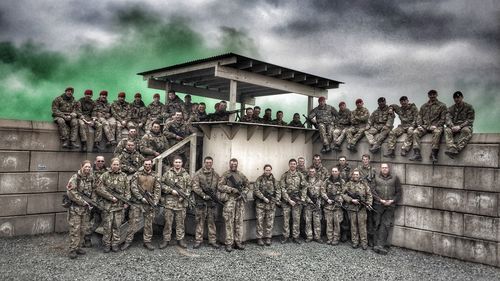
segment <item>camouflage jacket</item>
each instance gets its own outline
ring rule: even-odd
[[[280,181],[280,186],[282,190],[282,197],[285,202],[289,202],[290,200],[294,200],[293,198],[297,199],[301,199],[305,190],[305,178],[304,174],[297,170],[294,174],[291,171],[287,171],[281,176]]]
[[[219,174],[213,169],[207,170],[204,168],[202,168],[197,171],[193,177],[192,183],[193,189],[193,193],[196,194],[195,199],[197,203],[204,205],[210,202],[202,198],[207,198],[211,197],[205,192],[210,192],[218,198],[218,194],[217,185],[220,179]],[[211,208],[215,206],[215,204],[210,204]]]
[[[114,155],[116,156],[122,152],[126,147],[127,142],[130,141],[134,142],[135,144],[136,149],[138,150],[140,144],[140,140],[139,136],[137,136],[134,138],[132,138],[129,134],[126,138],[122,138],[118,143],[116,147],[115,146]]]
[[[144,169],[140,169],[139,171],[134,174],[130,182],[133,201],[140,202],[146,196],[146,192],[151,195],[150,199],[156,204],[158,203],[161,195],[161,186],[159,178],[155,175],[153,171],[147,173]],[[146,208],[150,208],[149,204],[145,204],[143,203]]]
[[[135,173],[142,167],[144,160],[144,158],[138,151],[134,150],[133,152],[129,152],[127,149],[123,149],[118,158],[120,161],[121,166],[121,170],[128,175],[134,174]]]
[[[369,186],[365,182],[361,181],[350,181],[345,184],[342,191],[343,195],[343,199],[348,203],[347,209],[351,211],[356,211],[360,210],[363,205],[356,205],[351,202],[353,198],[346,193],[350,192],[354,194],[360,195],[362,201],[365,201],[368,205],[372,205],[373,199]]]
[[[229,179],[232,175],[239,186],[240,184],[242,196],[246,197],[249,190],[249,182],[247,178],[243,173],[239,171],[234,171],[228,170],[221,175],[218,185],[218,189],[221,193],[220,195],[222,201],[234,200],[238,198],[241,194],[231,193],[231,188],[239,188],[233,184]]]
[[[251,116],[245,115],[241,117],[240,122],[255,123],[257,123],[255,119],[254,120],[253,116]]]
[[[95,106],[93,112],[93,117],[104,118],[108,119],[109,118],[111,117],[111,106],[106,99],[104,102],[99,99],[98,98],[95,102]]]
[[[273,120],[271,124],[273,125],[286,126],[287,126],[287,123],[285,121],[276,119],[274,120]]]
[[[295,122],[295,121],[292,120],[289,124],[288,122],[288,126],[295,127],[303,128],[305,127],[303,123],[300,121]]]
[[[124,204],[127,204],[118,199],[117,202],[112,202],[112,198],[114,197],[111,192],[113,192],[129,200],[131,196],[130,189],[129,181],[126,174],[120,171],[115,172],[111,171],[107,171],[101,176],[97,186],[96,192],[102,199],[104,207],[107,211],[119,211],[124,209]]]
[[[351,111],[347,108],[343,110],[339,110],[336,124],[336,128],[343,129],[351,125]]]
[[[394,115],[393,113],[389,113],[389,108],[387,105],[382,108],[378,108],[370,115],[368,123],[370,126],[375,128],[378,130],[380,130],[385,126],[391,129],[393,127],[394,121]]]
[[[263,208],[268,209],[274,207],[275,203],[271,199],[273,196],[277,203],[281,200],[281,189],[279,185],[279,181],[277,181],[273,175],[267,176],[263,174],[257,178],[254,184],[254,189],[253,193],[255,200],[257,208]],[[264,198],[269,199],[269,203],[264,203]]]
[[[166,137],[170,142],[171,147],[172,146],[180,141],[176,139],[176,136],[180,136],[180,137],[184,138],[188,136],[193,133],[193,131],[192,127],[188,124],[187,124],[182,121],[178,121],[172,120],[174,121],[169,122],[166,124],[163,132]]]
[[[140,152],[145,156],[154,156],[155,151],[156,152],[161,154],[162,153],[168,149],[168,142],[166,136],[161,133],[159,133],[155,134],[154,132],[150,131],[150,132],[144,135],[140,141]]]
[[[366,183],[371,187],[373,186],[375,177],[376,175],[376,170],[370,165],[366,167],[361,164],[356,168],[359,170],[360,174],[360,179]]]
[[[380,204],[379,198],[386,200],[394,200],[396,203],[389,205],[394,208],[396,204],[400,201],[402,192],[399,177],[390,174],[386,176],[382,175],[383,174],[379,174],[375,177],[374,182],[373,193],[375,194],[374,198],[374,202]]]
[[[96,180],[99,180],[103,173],[107,172],[111,170],[107,167],[105,165],[103,168],[99,169],[97,168],[95,164],[94,163],[92,170],[93,168],[93,173]]]
[[[129,108],[130,114],[130,120],[134,122],[138,125],[140,124],[145,125],[145,124],[147,120],[147,109],[145,106],[143,101],[142,100],[138,103],[135,101],[131,103]]]
[[[188,197],[190,197],[192,187],[192,183],[191,178],[188,173],[184,168],[181,168],[180,171],[176,171],[172,166],[167,172],[161,179],[162,185],[162,194],[161,201],[164,206],[168,209],[175,210],[181,210],[188,207],[188,202],[179,195],[173,195],[172,192],[176,183],[181,192],[182,192]]]
[[[325,188],[324,187],[325,182],[319,178],[317,177],[312,178],[308,176],[305,181],[305,195],[306,196],[301,199],[309,203],[311,203],[318,204],[322,199],[321,190]]]
[[[446,118],[447,108],[445,104],[437,100],[435,103],[426,102],[420,109],[417,121],[417,125],[421,126],[425,129],[428,129],[430,126],[443,127],[445,123]]]
[[[370,114],[368,110],[364,107],[360,108],[356,108],[355,110],[351,111],[351,125],[355,127],[360,128],[365,127],[368,122]]]
[[[69,98],[64,94],[62,94],[62,95],[55,98],[52,103],[52,116],[55,117],[60,117],[64,118],[64,116],[66,116],[72,113],[78,114],[79,109],[78,108],[78,104],[75,100],[74,97]]]
[[[335,166],[339,169],[340,173],[342,179],[346,182],[350,181],[351,173],[351,168],[349,164],[347,162],[345,166],[340,166],[342,165],[338,164]]]
[[[129,103],[125,101],[122,104],[118,99],[111,104],[111,113],[112,115],[118,122],[127,121],[130,119],[130,105]]]
[[[93,118],[93,112],[95,107],[95,103],[92,99],[88,99],[88,100],[84,97],[83,97],[78,101],[78,105],[77,107],[79,111],[79,114],[80,118],[87,120],[91,119],[92,116]]]
[[[331,210],[340,209],[343,202],[343,196],[342,189],[345,184],[345,182],[341,177],[335,178],[331,176],[327,178],[321,194],[325,202],[324,207],[325,210]],[[333,204],[328,204],[327,201],[329,199],[335,202],[331,203]]]
[[[326,123],[328,124],[333,123],[338,114],[337,110],[332,106],[325,104],[325,106],[319,106],[319,105],[315,108],[309,113],[309,118],[313,118],[316,117],[317,124],[322,123]]]
[[[188,115],[188,111],[187,113],[184,106],[184,102],[177,96],[173,99],[175,100],[168,100],[168,101],[164,108],[165,108],[165,117],[168,118],[172,117],[176,112],[182,112],[185,119]]]
[[[94,176],[91,172],[88,176],[85,176],[80,170],[71,177],[67,185],[67,194],[69,198],[72,202],[71,209],[77,212],[77,214],[81,215],[87,211],[89,211],[89,209],[85,207],[86,203],[81,195],[84,195],[89,198],[95,201],[96,197],[95,188],[96,190],[96,181]]]
[[[398,114],[399,118],[401,122],[401,126],[404,128],[408,128],[411,127],[415,128],[417,125],[418,110],[415,104],[414,103],[410,103],[405,107],[400,106],[396,104],[393,104],[389,107],[392,107],[395,113]]]
[[[469,126],[472,129],[475,117],[475,112],[473,108],[470,104],[463,102],[463,105],[457,105],[455,104],[448,108],[446,119],[446,125],[450,128],[454,126],[459,126],[462,128]]]
[[[323,181],[327,178],[329,174],[328,169],[321,164],[319,166],[315,166],[314,164],[310,167],[313,168],[316,170],[316,175],[319,179]]]
[[[153,102],[149,104],[146,109],[147,110],[147,114],[146,114],[149,119],[163,121],[159,119],[162,119],[163,117],[163,113],[165,108],[163,103],[159,102],[157,103]]]

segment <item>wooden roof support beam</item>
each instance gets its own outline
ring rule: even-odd
[[[280,142],[284,135],[287,130],[287,128],[277,128],[278,132],[277,137],[277,141]]]
[[[274,76],[281,75],[282,73],[282,69],[280,68],[271,68],[273,69],[268,69],[268,71],[266,73],[267,76]]]
[[[233,57],[223,58],[219,60],[195,64],[168,70],[160,71],[153,73],[143,75],[143,80],[147,80],[151,78],[159,78],[178,74],[205,69],[212,68],[218,65],[222,65],[233,64],[237,62],[237,59],[234,55]]]
[[[305,74],[296,74],[294,78],[292,79],[291,80],[291,81],[296,82],[301,82],[306,81],[307,77]]]
[[[301,135],[302,131],[300,130],[292,129],[291,134],[291,142],[294,143],[298,136]]]
[[[237,63],[234,67],[238,69],[247,69],[252,67],[253,65],[253,61],[251,60],[247,60],[249,61],[245,61]]]
[[[246,126],[247,128],[247,141],[251,139],[258,126],[250,125]]]
[[[182,85],[174,83],[169,83],[169,88],[177,92],[195,95],[205,97],[222,100],[227,100],[229,96],[227,93],[219,92],[191,86],[186,85]],[[159,80],[149,79],[148,82],[148,88],[151,88],[161,90],[167,90],[167,82]]]
[[[263,126],[263,141],[267,141],[266,140],[270,134],[273,129],[274,131],[274,128],[270,126]]]
[[[251,68],[251,72],[258,73],[262,72],[266,72],[267,70],[267,66],[268,68],[267,64],[259,64],[261,65],[256,65]]]
[[[283,72],[282,74],[277,77],[277,78],[282,79],[290,79],[294,78],[295,74],[293,71],[286,71],[288,72]]]

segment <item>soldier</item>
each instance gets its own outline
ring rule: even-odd
[[[54,122],[58,125],[60,137],[62,144],[62,148],[70,148],[72,147],[77,148],[81,147],[77,144],[78,130],[78,104],[75,100],[73,96],[74,90],[72,87],[68,87],[63,94],[55,98],[52,103],[52,115],[54,119]]]
[[[162,123],[163,120],[164,104],[160,102],[160,95],[156,92],[153,96],[153,102],[150,103],[147,107],[147,119],[145,127],[146,134],[150,131],[152,123],[155,121]]]
[[[130,104],[130,120],[131,126],[134,126],[137,130],[137,132],[140,136],[144,130],[144,125],[146,124],[147,120],[147,109],[143,101],[142,100],[142,96],[140,93],[136,93],[134,97],[134,101]]]
[[[326,181],[325,185],[325,189],[321,193],[322,197],[327,203],[324,207],[324,213],[326,225],[327,245],[338,245],[340,237],[340,225],[343,220],[343,211],[342,206],[343,202],[342,193],[342,189],[346,182],[340,177],[340,170],[336,167],[332,167],[331,174]]]
[[[165,135],[161,133],[161,127],[159,121],[154,121],[152,124],[151,130],[146,134],[142,138],[140,142],[140,151],[144,157],[156,157],[168,149],[168,143],[167,139]]]
[[[264,110],[266,111],[265,112],[263,118],[261,118],[260,122],[266,124],[271,124],[272,120],[272,109],[268,108]]]
[[[387,249],[385,248],[390,246],[387,242],[387,240],[390,228],[393,225],[395,208],[401,197],[401,184],[398,176],[392,175],[388,164],[383,162],[380,166],[380,174],[374,178],[374,188],[373,192],[375,216],[375,238],[373,251],[380,254],[387,254]]]
[[[181,112],[182,116],[186,116],[185,106],[183,101],[177,96],[175,91],[173,90],[169,90],[167,95],[168,97],[168,101],[166,105],[165,106],[165,118],[168,119],[164,122],[168,122],[170,118],[174,116],[177,112]]]
[[[370,115],[367,127],[366,126],[365,134],[369,144],[372,145],[369,151],[375,153],[379,151],[382,143],[388,135],[393,127],[394,121],[394,112],[389,112],[389,108],[386,104],[386,101],[384,97],[381,97],[377,100],[378,104],[378,108]]]
[[[97,186],[98,180],[99,182],[101,176],[106,172],[110,171],[110,170],[106,165],[104,156],[100,155],[99,155],[95,158],[92,170],[96,184]],[[92,210],[90,214],[91,226],[92,232],[93,232],[101,225],[103,216],[102,212],[103,211],[96,208],[92,208]],[[90,243],[90,238],[89,241]]]
[[[124,209],[128,208],[128,201],[130,198],[130,191],[129,180],[127,179],[127,175],[120,170],[120,160],[114,157],[111,161],[111,170],[103,174],[100,178],[97,190],[97,194],[102,197],[104,206],[103,217],[103,236],[102,241],[105,253],[109,253],[110,251],[117,252],[119,251],[120,236],[120,228],[122,224],[124,215]],[[122,198],[119,201],[118,197]]]
[[[321,190],[324,189],[324,182],[321,178],[317,176],[316,169],[310,166],[305,182],[306,191],[303,195],[302,200],[306,202],[307,204],[304,211],[306,239],[305,242],[307,243],[312,241],[314,231],[314,240],[319,243],[324,243],[321,239]]]
[[[348,150],[355,152],[357,151],[356,146],[358,142],[363,136],[367,126],[369,117],[370,115],[368,110],[363,106],[364,104],[362,99],[357,99],[355,103],[356,103],[356,109],[351,112],[351,125],[347,131],[346,130],[347,142],[348,142],[347,147]]]
[[[102,174],[110,170],[106,167],[105,160],[104,156],[98,155],[100,156],[96,156],[93,167],[93,172],[97,180],[98,179],[99,179]]]
[[[304,177],[307,176],[307,169],[305,164],[306,162],[304,157],[300,156],[297,159],[297,171],[301,173]]]
[[[187,248],[187,245],[184,239],[185,235],[185,226],[186,210],[189,203],[188,201],[191,193],[192,185],[191,178],[186,170],[182,167],[183,163],[182,158],[176,155],[173,160],[172,166],[162,178],[162,193],[161,202],[165,207],[165,222],[163,232],[163,240],[158,247],[161,249],[167,247],[171,239],[174,217],[175,215],[176,231],[176,236],[177,244],[182,248]]]
[[[121,141],[122,137],[122,130],[125,128],[130,128],[133,124],[130,120],[130,104],[125,101],[126,94],[123,92],[118,93],[118,99],[111,104],[111,113],[113,117],[116,121],[116,139]]]
[[[325,153],[331,151],[330,145],[333,132],[334,122],[337,117],[338,113],[336,109],[331,106],[326,104],[326,98],[321,96],[318,100],[319,105],[315,108],[309,113],[309,117],[316,126],[317,124],[323,146],[320,152]]]
[[[127,137],[120,140],[120,141],[117,145],[114,150],[114,155],[117,156],[121,153],[126,146],[127,142],[130,141],[134,142],[136,149],[139,149],[140,142],[141,138],[139,136],[137,129],[134,127],[130,127],[128,131]]]
[[[282,175],[280,179],[280,185],[282,189],[282,198],[283,220],[283,237],[280,243],[286,243],[288,240],[291,232],[293,241],[298,244],[302,243],[299,241],[300,229],[300,222],[302,210],[302,206],[299,202],[304,195],[305,191],[305,176],[297,170],[297,161],[294,159],[289,159],[289,170]],[[292,214],[292,220],[293,226],[292,231],[290,231],[290,214]]]
[[[173,115],[172,120],[166,124],[163,133],[166,137],[169,142],[170,147],[175,145],[188,136],[193,133],[193,129],[190,125],[183,122],[183,113],[179,111]],[[183,163],[188,163],[190,149],[185,146],[176,151],[183,159]]]
[[[332,142],[331,146],[333,146],[332,149],[338,151],[342,151],[340,148],[345,138],[347,129],[348,129],[351,123],[351,111],[346,107],[346,103],[342,101],[339,104],[339,109],[336,123],[333,132],[332,138]]]
[[[263,123],[263,118],[260,117],[261,109],[259,106],[255,106],[253,109],[253,119],[255,123]]]
[[[200,102],[198,107],[197,116],[197,122],[203,122],[208,121],[208,116],[206,112],[206,104],[204,102]]]
[[[420,141],[421,137],[428,133],[433,133],[432,142],[432,151],[430,157],[433,163],[438,162],[437,156],[438,156],[440,141],[443,131],[446,118],[447,109],[445,104],[441,102],[437,99],[438,94],[436,90],[430,90],[428,93],[429,101],[423,105],[420,109],[417,121],[417,127],[413,132],[413,145],[414,155],[408,160],[413,161],[422,161]]]
[[[87,150],[88,133],[90,135],[90,127],[94,128],[94,133],[95,135],[93,148],[97,151],[99,145],[102,138],[102,124],[97,121],[97,117],[93,116],[93,111],[96,103],[92,99],[93,91],[88,89],[84,91],[84,96],[78,102],[78,106],[80,118],[79,119],[80,136],[82,148],[83,152]]]
[[[226,101],[221,101],[215,105],[215,112],[210,114],[209,115],[209,120],[212,121],[229,121],[229,112],[225,109],[227,108],[227,104]]]
[[[243,235],[243,222],[245,205],[247,198],[247,193],[249,189],[249,182],[246,176],[242,172],[238,171],[238,159],[232,158],[229,163],[229,170],[223,173],[218,184],[218,189],[221,193],[221,199],[224,203],[223,212],[223,216],[226,230],[225,245],[226,252],[231,252],[233,248],[233,241],[234,243],[234,248],[237,249],[244,250],[245,248],[242,241]]]
[[[131,192],[133,201],[138,205],[131,205],[129,213],[129,223],[127,235],[124,243],[121,248],[122,251],[126,250],[130,245],[138,228],[141,215],[143,215],[144,222],[143,241],[144,247],[152,251],[154,248],[151,243],[153,234],[153,221],[155,212],[154,212],[161,195],[161,186],[158,177],[153,173],[152,166],[152,160],[146,158],[143,162],[143,169],[141,169],[134,174],[131,180]]]
[[[346,156],[341,156],[338,158],[338,162],[336,166],[339,171],[340,175],[341,178],[346,182],[350,181],[351,175],[351,168],[348,162],[347,161]],[[341,241],[345,243],[348,239],[350,235],[350,229],[349,214],[346,209],[343,209],[343,219],[341,223]]]
[[[392,130],[389,134],[387,145],[388,150],[384,157],[388,157],[395,158],[395,149],[397,138],[406,132],[406,137],[403,143],[401,150],[401,156],[406,156],[411,148],[413,141],[412,137],[413,135],[413,130],[416,128],[417,124],[418,109],[414,103],[409,103],[408,97],[402,96],[400,99],[401,106],[394,104],[390,106],[394,112],[398,114],[401,124],[397,127]]]
[[[351,181],[345,184],[343,191],[343,199],[348,203],[347,207],[351,224],[351,239],[353,248],[357,248],[360,242],[363,250],[368,249],[367,232],[366,224],[367,216],[367,212],[366,208],[371,208],[373,198],[368,185],[360,179],[360,172],[356,169],[353,170]]]
[[[118,158],[121,164],[121,171],[128,175],[131,175],[137,172],[142,165],[145,158],[136,150],[135,142],[131,141],[127,141],[126,147],[122,151],[119,155]]]
[[[100,92],[99,97],[95,102],[95,106],[93,112],[93,117],[96,117],[98,122],[102,125],[103,130],[107,140],[108,140],[107,145],[110,146],[117,144],[115,136],[116,130],[116,120],[112,117],[111,112],[111,106],[107,100],[108,92],[104,90]]]
[[[192,99],[191,95],[188,94],[184,96],[184,111],[185,115],[184,116],[185,120],[187,120],[191,117],[192,109],[193,106]]]
[[[277,111],[276,115],[276,119],[272,121],[272,124],[275,125],[283,126],[287,126],[287,124],[283,119],[283,111]]]
[[[360,173],[360,177],[362,181],[363,181],[372,189],[374,184],[374,180],[376,175],[376,170],[371,164],[371,157],[367,154],[362,155],[362,162],[357,168]],[[367,214],[367,230],[368,246],[372,247],[374,243],[375,228],[374,213],[369,211]]]
[[[303,128],[305,127],[301,120],[300,119],[300,114],[298,113],[294,113],[293,118],[293,119],[288,125],[288,126],[293,127]]]
[[[216,249],[220,248],[216,240],[216,226],[215,222],[217,214],[217,202],[221,202],[217,195],[217,185],[220,178],[213,168],[213,158],[209,156],[204,158],[204,166],[196,172],[193,178],[193,190],[196,200],[195,219],[196,223],[195,240],[193,247],[195,250],[201,246],[203,239],[203,234],[205,226],[205,220],[208,228],[208,237],[209,245]]]
[[[70,243],[69,248],[69,259],[75,259],[79,255],[83,255],[87,253],[81,247],[91,247],[91,241],[90,210],[94,207],[81,197],[84,196],[91,200],[95,200],[96,195],[94,191],[96,187],[94,177],[91,168],[91,163],[88,159],[82,162],[81,169],[71,177],[67,185],[67,197],[71,200],[71,204],[68,210],[68,219]]]
[[[315,154],[313,157],[313,163],[310,168],[314,168],[316,171],[316,175],[314,175],[320,179],[320,180],[324,181],[328,176],[328,169],[322,165],[322,162],[321,157],[319,154]]]
[[[280,204],[281,196],[281,189],[275,179],[272,173],[272,167],[269,163],[264,166],[264,174],[258,177],[254,184],[254,192],[256,217],[257,221],[256,226],[256,232],[257,244],[260,246],[271,245],[272,232],[274,221],[276,206],[276,204]]]
[[[341,176],[344,181],[347,182],[350,180],[351,174],[351,168],[348,162],[347,161],[346,156],[339,156],[337,165],[335,166],[339,169],[340,173]]]
[[[240,122],[244,122],[253,123],[256,121],[254,121],[253,108],[249,107],[245,109],[245,114],[240,120]]]
[[[474,118],[475,120],[475,112],[471,104],[463,102],[463,95],[459,90],[453,94],[453,97],[455,104],[448,108],[446,121],[445,136],[447,149],[444,153],[451,158],[455,158],[459,153],[468,143],[472,137]],[[455,143],[454,136],[459,135]]]

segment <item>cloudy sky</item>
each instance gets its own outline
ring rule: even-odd
[[[452,92],[459,90],[463,92],[466,100],[476,108],[475,132],[500,132],[500,95],[500,63],[499,58],[500,20],[500,5],[496,0],[405,1],[282,1],[278,0],[244,1],[152,1],[89,0],[85,1],[27,0],[9,0],[0,2],[0,95],[13,106],[0,106],[0,117],[7,118],[50,120],[50,101],[68,85],[75,86],[78,98],[87,87],[96,90],[107,89],[113,94],[122,90],[132,94],[137,91],[145,93],[148,102],[153,91],[147,89],[137,72],[231,51],[287,67],[345,82],[340,88],[330,91],[328,103],[336,106],[341,101],[346,101],[351,108],[355,99],[361,97],[370,111],[375,110],[377,97],[384,96],[391,102],[397,102],[401,95],[406,95],[419,106],[426,101],[426,92],[431,89],[437,89],[441,100],[450,105]],[[278,110],[306,112],[306,98],[291,96],[287,101],[278,103],[272,98],[261,98],[256,101],[264,107],[270,106]],[[294,112],[287,112],[287,120]]]

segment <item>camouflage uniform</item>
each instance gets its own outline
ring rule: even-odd
[[[121,170],[128,175],[131,175],[135,173],[141,168],[145,158],[138,152],[135,150],[131,152],[126,149],[123,149],[121,154],[117,157],[120,161],[121,166]]]
[[[375,169],[372,165],[365,166],[361,164],[356,168],[359,170],[360,176],[360,180],[367,184],[370,188],[371,191],[374,185],[374,180],[377,174]],[[368,242],[369,246],[372,246],[374,242],[375,230],[375,216],[374,212],[368,212],[367,215],[367,232]]]
[[[182,137],[183,139],[193,133],[193,129],[190,125],[185,123],[181,119],[181,121],[172,120],[166,124],[163,132],[169,142],[170,148],[182,140],[176,140],[176,136]],[[188,169],[189,163],[188,158],[189,160],[190,151],[189,147],[186,145],[177,150],[177,152],[183,159],[184,166]]]
[[[89,128],[92,127],[94,128],[94,133],[95,135],[94,142],[99,143],[102,139],[102,124],[97,121],[97,117],[93,117],[93,111],[95,107],[95,102],[91,99],[87,100],[84,96],[79,101],[78,107],[80,111],[79,128],[80,134],[80,138],[82,142],[87,142],[88,140],[87,134],[90,134]]]
[[[445,123],[447,109],[445,104],[437,100],[435,103],[426,102],[420,109],[417,121],[417,125],[422,127],[423,130],[416,128],[413,133],[413,147],[420,149],[420,140],[422,136],[429,132],[433,132],[432,145],[432,149],[438,150],[439,148],[441,136],[443,132],[443,127]],[[435,128],[434,131],[429,130],[431,126],[436,126],[436,130]]]
[[[321,195],[325,202],[324,208],[323,208],[326,224],[326,230],[327,240],[328,244],[332,243],[337,244],[339,240],[340,236],[340,226],[343,219],[343,211],[341,207],[343,202],[342,193],[342,189],[345,184],[345,182],[341,177],[335,178],[331,175],[326,181],[324,187],[321,192]],[[334,202],[331,204],[327,204],[328,198]]]
[[[367,228],[366,224],[367,218],[367,211],[365,207],[361,204],[357,205],[351,203],[352,199],[347,193],[348,191],[359,195],[365,200],[368,205],[372,205],[372,195],[370,189],[368,185],[362,181],[350,181],[344,186],[343,191],[343,199],[348,203],[347,207],[351,224],[351,239],[353,247],[357,247],[361,241],[362,248],[366,248],[368,244],[367,235]]]
[[[164,108],[165,108],[165,118],[169,119],[177,112],[182,112],[184,117],[188,116],[188,112],[186,112],[184,105],[184,101],[183,101],[176,95],[174,99],[175,100],[168,100],[168,101]]]
[[[223,216],[225,224],[225,230],[226,234],[225,241],[225,245],[229,246],[233,245],[233,241],[237,246],[241,245],[243,236],[243,223],[245,207],[245,203],[243,199],[239,198],[240,194],[231,193],[231,188],[236,188],[229,179],[232,175],[237,183],[241,184],[242,190],[242,196],[246,198],[249,187],[249,182],[246,176],[239,171],[234,171],[228,170],[222,174],[218,184],[218,189],[221,193],[221,199],[224,203],[223,212]]]
[[[152,122],[157,121],[162,122],[163,120],[164,104],[160,102],[157,103],[153,101],[153,102],[148,105],[146,109],[147,110],[146,115],[147,118],[145,131],[148,132],[151,130]]]
[[[163,232],[163,241],[166,242],[171,240],[173,222],[175,215],[176,233],[176,240],[180,241],[184,239],[185,233],[185,226],[186,210],[188,206],[188,202],[179,195],[172,195],[173,187],[172,189],[173,183],[177,183],[177,184],[185,194],[189,197],[191,193],[192,185],[191,178],[186,170],[182,168],[177,172],[174,167],[171,167],[163,177],[161,181],[163,183],[162,188],[162,193],[161,202],[165,207],[165,222]]]
[[[290,235],[290,228],[289,224],[290,220],[290,214],[292,214],[292,224],[293,222],[292,236],[294,239],[298,239],[300,232],[300,224],[302,209],[302,204],[301,206],[297,200],[301,199],[305,196],[304,193],[306,192],[305,187],[305,177],[302,173],[297,170],[294,174],[291,171],[287,171],[281,176],[280,181],[280,185],[282,189],[282,197],[283,201],[282,205],[283,213],[283,238],[288,239]],[[290,199],[296,203],[294,207],[290,205]]]
[[[95,105],[92,116],[97,118],[97,120],[102,126],[104,134],[109,142],[116,141],[115,135],[116,131],[116,121],[111,115],[111,107],[107,100],[102,101],[99,99],[95,100]]]
[[[116,124],[116,140],[121,140],[122,138],[122,130],[125,128],[129,128],[134,125],[130,120],[130,105],[127,101],[120,102],[118,99],[111,104],[111,110],[112,118],[115,120]]]
[[[214,245],[216,244],[216,226],[215,222],[217,215],[217,205],[206,192],[212,193],[213,195],[217,196],[217,185],[220,178],[214,169],[207,170],[204,168],[200,168],[195,174],[193,178],[193,193],[196,194],[195,198],[196,202],[195,217],[196,224],[195,241],[201,244],[203,240],[203,235],[206,221],[208,229],[208,238],[209,244]]]
[[[308,172],[306,167],[301,167],[297,166],[297,171],[301,173],[304,177],[306,177]]]
[[[355,147],[357,143],[363,136],[367,126],[369,117],[370,115],[368,110],[364,107],[360,108],[357,108],[351,112],[351,126],[347,129],[346,133],[347,137],[348,145]]]
[[[144,243],[151,243],[153,234],[153,222],[155,211],[155,209],[146,203],[142,202],[142,199],[147,196],[146,193],[151,195],[150,200],[151,198],[152,203],[157,204],[161,195],[161,186],[158,178],[153,171],[147,172],[143,169],[141,169],[133,175],[130,184],[131,186],[132,202],[136,203],[142,207],[131,205],[129,213],[129,223],[128,232],[125,241],[127,243],[132,243],[135,234],[139,229],[139,222],[142,214],[144,217],[144,224],[143,239]]]
[[[263,174],[257,178],[254,184],[254,191],[256,218],[257,221],[256,226],[256,239],[268,238],[267,239],[266,243],[270,244],[270,238],[271,240],[276,207],[276,203],[270,198],[274,198],[277,203],[281,200],[281,190],[279,186],[279,182],[277,182],[272,174],[268,176]],[[268,198],[269,203],[264,202],[264,198]]]
[[[389,112],[389,108],[386,104],[385,106],[377,108],[371,115],[368,122],[369,129],[364,132],[369,144],[376,145],[380,146],[387,136],[393,127],[394,121],[394,114]]]
[[[144,131],[144,127],[146,123],[147,119],[147,108],[146,108],[144,103],[141,99],[138,103],[138,101],[134,100],[130,105],[130,125],[136,127],[139,135],[142,135],[141,131]]]
[[[271,124],[274,125],[283,126],[287,126],[287,123],[285,121],[276,119],[274,120],[273,120]]]
[[[318,166],[317,167],[314,163],[310,168],[314,168],[316,171],[316,177],[323,181],[327,178],[329,174],[328,169],[321,164]],[[306,174],[307,176],[307,173]]]
[[[457,153],[461,151],[468,143],[472,137],[474,118],[475,120],[475,112],[473,108],[470,104],[464,102],[460,105],[455,104],[448,108],[446,120],[445,137],[447,150],[456,150]],[[460,132],[452,132],[452,126],[460,126]],[[454,136],[458,134],[458,138],[455,144]]]
[[[155,152],[160,154],[167,150],[169,148],[167,138],[161,132],[155,133],[151,130],[150,132],[144,135],[140,141],[140,152],[146,157],[154,157]]]
[[[116,202],[112,202],[113,196],[109,191],[114,192],[122,196],[129,201],[131,195],[130,190],[129,181],[126,174],[120,171],[115,172],[110,171],[104,173],[100,178],[96,192],[100,196],[102,197],[103,206],[105,210],[103,213],[103,238],[102,242],[105,247],[117,247],[121,240],[120,229],[124,216],[124,202],[117,200]]]
[[[305,195],[302,199],[307,203],[310,203],[305,206],[304,214],[305,224],[305,229],[307,240],[312,240],[313,236],[313,227],[314,229],[314,238],[317,242],[321,240],[321,189],[324,189],[324,182],[321,178],[317,177],[312,178],[308,176],[305,181]],[[320,208],[318,210],[309,204],[314,204]]]
[[[333,107],[327,104],[323,106],[319,105],[310,112],[308,117],[311,119],[315,117],[322,142],[324,146],[329,146],[332,140],[333,131],[335,118],[336,118],[338,114],[337,110]]]
[[[55,98],[52,103],[52,115],[54,118],[54,122],[58,125],[61,141],[65,142],[67,141],[76,142],[78,135],[78,104],[73,97],[68,98],[64,92],[62,95]]]
[[[292,127],[305,128],[304,124],[300,121],[294,121],[292,120],[289,124],[288,122],[288,126]]]
[[[345,138],[346,134],[347,131],[351,123],[351,112],[349,109],[345,108],[344,110],[340,109],[338,113],[337,120],[337,121],[334,128],[332,138],[332,142],[334,146],[340,147]]]
[[[351,168],[349,164],[350,163],[346,163],[345,167],[344,165],[343,167],[340,163],[336,165],[340,173],[342,179],[346,182],[350,181],[351,175]]]
[[[128,141],[134,142],[136,150],[139,151],[141,138],[137,135],[134,137],[133,137],[129,134],[127,137],[120,140],[114,150],[114,155],[117,156],[125,149]]]
[[[252,115],[248,116],[250,115],[245,115],[241,117],[240,122],[255,123],[257,123],[255,119],[254,119]]]
[[[395,113],[398,114],[401,124],[397,127],[392,130],[389,134],[388,141],[388,150],[394,150],[396,145],[397,138],[406,132],[406,137],[404,141],[401,149],[407,152],[411,149],[412,143],[413,142],[412,135],[414,129],[416,128],[417,124],[418,109],[414,103],[409,103],[407,106],[403,107],[396,104],[391,105]]]

